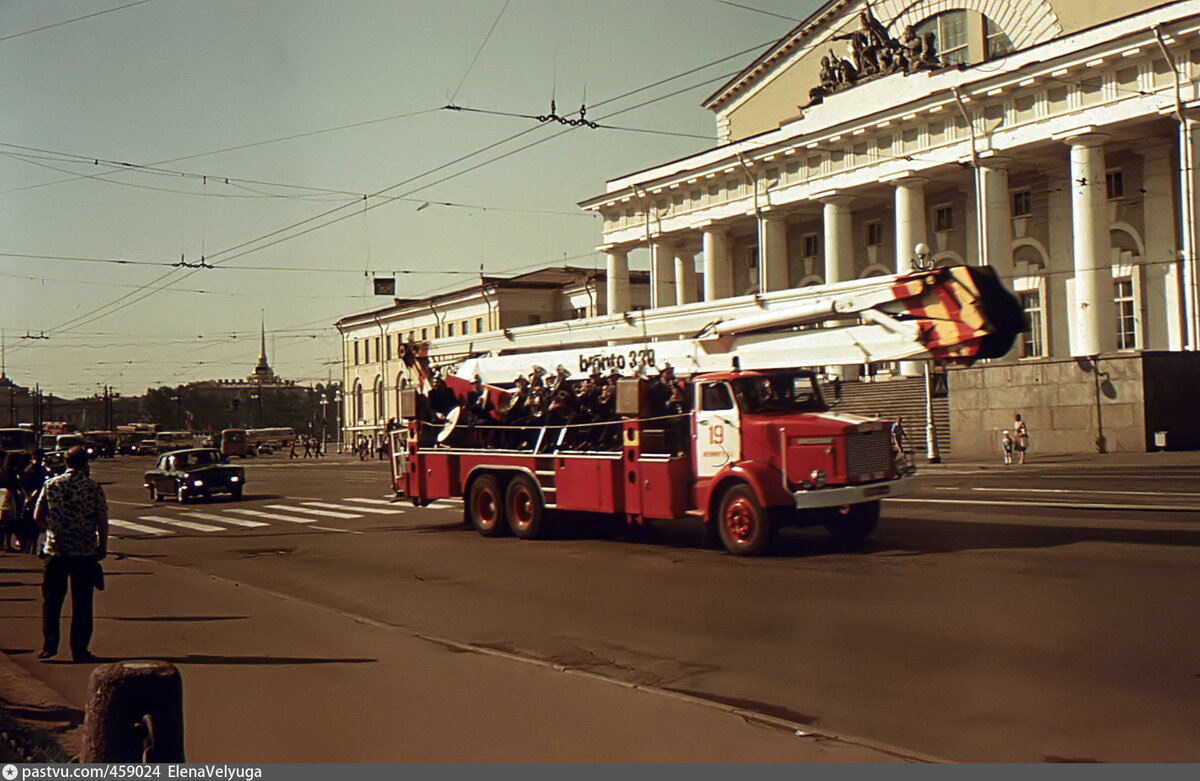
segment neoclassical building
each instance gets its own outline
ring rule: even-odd
[[[950,373],[952,438],[956,455],[993,452],[997,433],[1020,409],[1049,450],[1148,449],[1166,435],[1171,446],[1200,447],[1200,422],[1179,419],[1180,379],[1200,380],[1194,353],[1200,345],[1196,256],[1200,94],[1200,2],[1056,0],[830,0],[704,101],[715,116],[719,147],[611,180],[603,192],[580,205],[602,215],[609,313],[630,308],[629,254],[649,254],[651,306],[660,307],[901,272],[913,267],[916,245],[928,245],[928,263],[990,264],[1022,299],[1031,325],[1012,354],[1002,361]],[[911,373],[902,367],[830,367],[844,378]]]

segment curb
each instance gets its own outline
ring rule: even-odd
[[[67,702],[67,698],[24,669],[5,652],[0,651],[0,702],[11,709],[15,707],[19,709],[45,713],[46,719],[35,718],[32,714],[13,714],[13,718],[53,733],[63,750],[72,756],[77,756],[81,747],[83,723],[72,726],[71,722],[55,715],[67,711],[77,710]]]

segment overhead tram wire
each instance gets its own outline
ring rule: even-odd
[[[254,194],[248,195],[213,193],[207,197],[220,198],[281,198],[310,201],[319,200],[347,203],[347,198],[323,198],[265,193],[246,187],[244,183],[348,196],[357,204],[366,194],[359,192],[312,186],[289,184],[218,175],[170,171],[134,164],[109,161],[107,165],[124,166],[122,172],[132,172],[143,169],[152,174],[182,177],[237,187]],[[476,210],[581,217],[590,216],[584,212],[497,206],[437,200],[428,198],[400,198],[388,196],[379,196],[387,201],[397,200],[415,203]],[[98,176],[98,180],[109,184],[195,196],[205,195],[198,192],[155,187],[105,179]],[[78,162],[92,164],[94,157],[58,152],[52,153],[69,158],[68,162]],[[31,163],[34,156],[0,151],[0,155],[12,157]],[[43,166],[62,172],[68,171],[50,166]],[[46,157],[41,159],[63,159],[63,157]],[[0,142],[0,146],[19,146]]]
[[[781,14],[763,9],[727,0],[713,0],[720,4],[780,19],[798,24],[802,22],[803,20]]]
[[[441,107],[434,107],[385,117],[366,120],[316,130],[297,133],[180,156],[162,160],[147,165],[158,166],[277,143],[333,132],[428,114],[439,111]],[[105,178],[121,172],[115,171],[89,175],[77,175],[70,178],[12,188],[0,191],[0,195],[29,190],[86,179]]]
[[[146,295],[130,300],[141,291],[134,291],[62,323],[51,331],[77,328],[121,310],[144,299]],[[524,130],[402,181],[375,193],[376,197],[491,150],[530,133],[538,128],[534,127]],[[711,67],[760,48],[764,43],[749,49],[726,56],[700,66],[696,66],[673,76],[662,79],[600,102],[596,106],[608,104]],[[222,256],[343,210],[345,205],[326,211],[307,219],[221,251]],[[495,157],[452,175],[410,191],[408,195],[464,174],[517,153],[542,142],[538,141]],[[607,116],[615,116],[729,77],[720,76],[612,113]],[[318,228],[313,228],[247,251],[256,251],[305,234]],[[323,227],[346,219],[344,214],[317,227]],[[174,272],[170,272],[148,283],[146,287],[157,283]],[[542,140],[551,140],[573,129],[569,128]],[[179,282],[190,276],[194,270],[179,277]],[[241,253],[225,259],[230,260],[248,253]],[[378,202],[368,208],[374,208],[383,204]]]
[[[23,31],[5,36],[0,36],[0,42],[2,42],[27,35],[36,33],[107,14],[119,11],[153,1],[151,0],[136,0],[136,2],[132,2],[116,7],[58,22]]]
[[[76,329],[135,304],[157,291],[143,292],[146,288],[161,281],[168,275],[163,275],[137,290],[52,328],[52,332]],[[568,127],[556,133],[495,156],[483,162],[423,185],[404,194],[409,195],[473,171],[575,130],[575,127]],[[226,257],[216,263],[223,264],[240,257],[301,236],[344,220],[360,213],[356,211],[348,214],[343,214],[325,222]],[[468,154],[384,189],[376,194],[381,194],[426,176],[505,143],[533,132],[541,125],[520,132]],[[323,213],[219,252],[210,257],[227,254],[343,210],[345,206],[327,210]],[[603,118],[619,115],[729,77],[723,75],[611,113]],[[193,268],[175,281],[182,281],[197,272]],[[365,211],[385,205],[381,202],[363,207]]]
[[[454,91],[449,98],[449,102],[453,103],[457,95],[463,86],[495,30],[510,4],[511,0],[505,0],[504,4],[475,53],[472,59]]]

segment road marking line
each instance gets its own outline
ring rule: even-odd
[[[187,512],[182,514],[192,517],[220,522],[248,528],[268,526],[269,524],[258,521],[253,521],[227,517],[208,513],[196,512]]]
[[[316,523],[316,519],[284,515],[259,511],[250,509],[230,508],[230,511],[260,517],[289,522],[307,524],[312,523]]]
[[[325,517],[345,519],[352,519],[363,517],[357,514],[316,509],[296,506],[280,505],[267,505],[268,508],[296,512],[308,513]]]
[[[1191,512],[1200,511],[1200,507],[1195,506],[1163,505],[1125,505],[1079,502],[1050,502],[1003,500],[949,499],[926,498],[888,498],[887,502],[904,503],[929,503],[1002,506],[1020,506],[1053,509],[1085,509],[1118,510],[1140,512],[1158,512],[1162,511]]]
[[[346,498],[339,501],[345,501],[370,504],[385,505],[394,505],[395,503],[389,500],[384,499],[364,498]]]
[[[139,518],[139,520],[149,520],[203,532],[225,531],[225,528],[187,521],[173,519],[161,516],[146,515]]]
[[[109,518],[109,523],[115,526],[132,530],[138,532],[155,535],[166,535],[173,534],[173,531],[146,526],[118,519]]]
[[[404,509],[385,509],[373,507],[359,507],[336,504],[318,501],[308,501],[301,503],[307,506],[317,507],[338,510],[348,510],[356,512],[389,515],[404,513]]]
[[[451,500],[445,499],[443,500],[438,500],[425,505],[425,507],[439,509],[459,509],[461,506],[462,500]]]
[[[1023,488],[997,487],[963,487],[937,486],[935,490],[952,490],[956,491],[967,490],[981,492],[1009,492],[1032,493],[1077,493],[1138,496],[1173,497],[1181,497],[1200,496],[1200,492],[1141,491],[1120,491],[1088,489],[1084,488],[1077,489]]]
[[[338,532],[356,534],[364,534],[364,532],[355,530],[350,530],[332,527],[319,526],[315,525],[309,528]]]

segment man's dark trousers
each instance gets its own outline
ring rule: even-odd
[[[43,599],[43,650],[53,653],[57,653],[60,636],[60,617],[69,582],[72,601],[72,617],[70,631],[70,643],[73,656],[87,656],[93,628],[93,592],[96,586],[96,573],[99,565],[95,557],[85,556],[76,557],[52,556],[46,560],[42,587]]]

